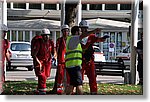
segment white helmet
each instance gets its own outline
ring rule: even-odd
[[[2,24],[1,29],[3,31],[8,31],[8,27],[4,24]]]
[[[50,33],[49,29],[45,28],[41,31],[41,35],[50,34]]]
[[[87,27],[88,29],[89,25],[88,22],[84,20],[83,20],[79,23],[79,27]]]
[[[61,28],[61,30],[65,29],[69,29],[69,26],[67,25],[62,25]]]

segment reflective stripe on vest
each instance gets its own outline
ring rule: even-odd
[[[81,44],[79,43],[76,49],[72,50],[69,50],[68,48],[68,44],[71,38],[72,37],[68,37],[66,43],[66,53],[65,60],[66,64],[65,62],[67,68],[74,66],[81,66],[82,62],[82,51]]]

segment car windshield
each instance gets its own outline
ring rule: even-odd
[[[100,49],[96,48],[94,48],[94,52],[100,52]]]
[[[30,51],[31,49],[31,45],[30,44],[22,43],[12,43],[11,46],[10,50],[11,49],[13,51]]]
[[[123,49],[123,53],[130,53],[130,46],[126,47],[128,48]]]

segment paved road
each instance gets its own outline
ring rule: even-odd
[[[22,67],[22,68],[20,67],[13,71],[7,71],[6,74],[6,81],[20,81],[33,80],[37,80],[37,77],[36,79],[34,71],[27,71],[27,69]],[[119,84],[123,84],[124,82],[124,78],[123,78],[120,76],[102,76],[98,75],[97,78],[97,82],[100,83],[110,83]],[[47,79],[50,81],[54,81],[55,77],[56,70],[54,67],[51,71],[51,76]],[[85,79],[84,82],[88,82],[88,79],[85,74],[84,79]]]

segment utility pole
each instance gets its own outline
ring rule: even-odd
[[[136,84],[136,79],[137,81],[136,74],[137,70],[136,65],[136,50],[133,48],[137,46],[138,36],[138,20],[139,6],[139,0],[132,0],[132,6],[131,21],[131,49],[132,47],[131,51],[131,55],[130,60],[131,60],[130,64],[131,78],[131,84]]]
[[[75,25],[78,25],[81,20],[81,0],[73,2],[72,2],[69,0],[63,0],[61,4],[61,26],[65,24],[69,25],[69,27],[71,27]],[[66,70],[64,72],[64,79],[63,83],[64,87],[64,92],[66,92],[67,83]]]
[[[6,0],[4,0],[0,2],[0,29],[1,29],[2,23],[3,24],[7,25],[7,4]],[[0,94],[2,91],[2,86],[3,84],[2,77],[4,77],[6,76],[6,61],[5,59],[4,64],[4,68],[3,68],[0,69],[0,76],[1,74],[0,79]],[[2,42],[1,44],[2,40],[1,37],[2,39],[1,35],[2,37],[2,33],[1,30],[0,30],[0,51],[3,51],[1,50],[2,46]],[[2,58],[0,55],[0,67],[3,67],[2,65],[3,61],[2,62]],[[5,72],[4,76],[2,76],[3,74],[3,69],[4,69],[4,74]],[[6,37],[7,39],[7,34]]]
[[[76,21],[76,25],[79,25],[80,21],[81,23],[82,15],[82,9],[81,0],[79,0],[77,7],[77,14]]]

